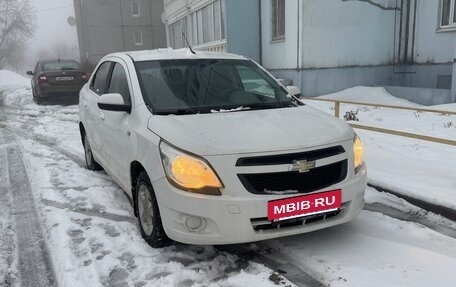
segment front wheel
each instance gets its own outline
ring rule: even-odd
[[[136,196],[135,197],[136,202],[135,205],[137,209],[139,223],[141,234],[144,239],[151,247],[156,248],[164,247],[170,245],[172,242],[167,236],[164,230],[156,198],[149,179],[146,173],[142,172],[138,177],[135,192]]]
[[[94,159],[91,147],[90,146],[87,135],[85,133],[84,135],[84,149],[85,155],[86,165],[89,170],[97,171],[102,170],[102,168],[100,164]]]

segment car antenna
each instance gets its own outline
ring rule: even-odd
[[[183,36],[187,44],[187,45],[191,52],[192,53],[196,55],[196,52],[192,49],[191,45],[190,45],[188,40],[187,37],[186,37],[184,32],[182,32],[182,36]]]

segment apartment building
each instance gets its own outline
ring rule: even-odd
[[[244,55],[260,62],[260,51],[259,0],[253,0],[164,0],[164,19],[166,26],[168,45],[169,47],[180,48],[187,46],[186,37],[188,42],[194,49],[199,50],[236,53]]]
[[[160,48],[166,47],[166,38],[165,27],[162,21],[163,5],[163,0],[74,0],[76,18],[80,51],[81,62],[91,65],[95,64],[104,56],[110,53],[119,51],[138,50]]]
[[[166,25],[168,46],[177,48],[186,46],[185,36],[194,48],[202,50],[229,52],[245,55],[259,62],[279,78],[288,79],[301,88],[304,95],[313,96],[334,92],[357,85],[375,85],[384,86],[393,94],[424,104],[456,102],[456,66],[454,62],[456,55],[456,0],[249,0],[164,0],[164,20]]]

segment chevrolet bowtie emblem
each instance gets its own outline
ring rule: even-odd
[[[293,162],[290,166],[289,170],[292,171],[298,171],[301,173],[309,172],[311,170],[309,169],[315,168],[316,164],[316,162],[314,161],[301,160],[299,161],[293,161]]]

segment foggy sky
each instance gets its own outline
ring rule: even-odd
[[[34,6],[36,18],[36,29],[34,37],[30,39],[28,44],[29,48],[29,57],[33,58],[36,53],[42,48],[51,50],[54,47],[59,44],[64,43],[73,48],[78,49],[77,33],[76,26],[70,26],[67,22],[67,18],[74,15],[73,0],[29,0],[33,7]]]

